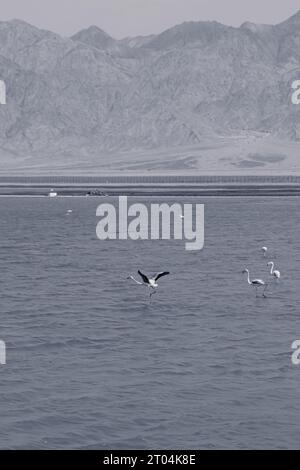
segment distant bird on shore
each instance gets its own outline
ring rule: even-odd
[[[156,274],[154,278],[150,278],[138,270],[138,274],[142,277],[142,282],[138,281],[132,276],[130,276],[126,279],[131,279],[136,283],[140,285],[143,285],[147,287],[153,291],[150,291],[150,298],[157,291],[155,290],[158,286],[157,282],[161,277],[171,274],[168,272],[161,272]]]
[[[267,266],[271,266],[270,275],[274,277],[275,279],[279,281],[281,277],[281,275],[280,271],[276,270],[274,270],[275,265],[273,261],[271,261],[267,263]]]
[[[262,247],[263,256],[266,257],[266,255],[268,250],[269,249],[265,246]]]
[[[250,274],[248,269],[244,269],[243,273],[247,273],[247,280],[249,285],[255,287],[256,291],[256,295],[257,297],[258,289],[264,286],[263,295],[265,298],[265,291],[267,287],[267,285],[264,281],[260,279],[256,279],[252,280],[250,278]]]
[[[58,193],[53,190],[55,189],[51,188],[50,192],[48,194],[49,197],[57,197],[58,195]]]
[[[70,208],[68,211],[67,209],[67,214],[71,214],[73,212]]]

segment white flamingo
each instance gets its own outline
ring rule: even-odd
[[[258,289],[264,286],[263,295],[265,298],[265,291],[267,287],[267,285],[263,280],[259,279],[250,280],[250,274],[248,269],[244,269],[243,273],[247,273],[247,280],[249,285],[255,287],[256,291],[256,295],[257,297]]]
[[[265,258],[266,256],[268,250],[269,249],[265,246],[262,247],[263,255]]]
[[[274,277],[277,281],[279,281],[281,277],[281,275],[280,271],[276,270],[274,270],[274,268],[275,266],[273,261],[271,261],[267,263],[267,266],[271,266],[270,275]]]
[[[156,290],[155,290],[158,286],[157,282],[159,278],[171,274],[168,272],[162,272],[158,273],[153,277],[155,278],[150,278],[138,270],[138,274],[142,277],[142,282],[141,282],[137,280],[132,276],[130,276],[126,279],[131,279],[136,283],[140,285],[143,285],[147,287],[153,291],[150,291],[150,299],[152,295],[156,293]]]

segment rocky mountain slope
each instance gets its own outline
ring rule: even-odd
[[[109,162],[108,153],[143,151],[199,146],[202,142],[222,136],[230,138],[243,133],[261,133],[297,142],[300,138],[300,108],[291,103],[291,82],[300,78],[300,13],[275,26],[245,23],[239,28],[228,27],[216,22],[186,22],[154,36],[115,40],[99,28],[94,26],[79,32],[71,38],[64,38],[48,31],[41,30],[22,21],[0,22],[0,78],[7,83],[7,105],[0,105],[0,168],[22,162],[23,167],[33,157],[37,163],[47,161],[50,166],[68,162],[83,166],[90,161]]]

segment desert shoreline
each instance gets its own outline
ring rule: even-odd
[[[297,173],[276,175],[264,174],[226,174],[212,175],[208,173],[191,175],[177,174],[170,175],[156,174],[105,174],[94,176],[57,175],[23,176],[0,176],[0,196],[47,196],[51,191],[60,196],[81,196],[100,197],[125,195],[130,196],[143,196],[147,197],[154,196],[160,197],[167,196],[267,196],[300,196],[300,177]]]
[[[81,186],[74,186],[54,187],[57,197],[78,197],[101,198],[123,196],[160,197],[183,197],[187,196],[196,197],[202,196],[205,197],[209,196],[232,197],[252,196],[255,197],[259,196],[263,197],[296,196],[300,196],[300,185],[238,185],[234,186],[222,185],[201,185],[190,187],[182,186],[172,187],[163,185],[159,186],[122,186],[124,185],[112,186],[107,185],[99,187]],[[17,196],[22,197],[48,197],[51,188],[46,186],[33,187],[35,186],[0,186],[0,196],[9,197]],[[91,194],[98,190],[100,194]]]

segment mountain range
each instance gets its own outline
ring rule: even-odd
[[[291,103],[291,83],[300,79],[300,12],[278,25],[260,25],[247,22],[239,27],[226,26],[217,22],[190,21],[171,28],[157,35],[116,40],[96,26],[80,31],[69,39],[18,20],[0,22],[0,79],[5,80],[7,91],[7,105],[0,105],[0,172],[46,169],[69,171],[136,169],[151,171],[155,154],[155,168],[177,169],[196,169],[200,158],[204,158],[203,167],[209,167],[209,156],[204,152],[207,145],[230,147],[229,142],[247,142],[252,139],[286,142],[294,148],[300,140],[300,107]],[[254,161],[249,151],[245,158]],[[230,160],[230,165],[239,164]]]

